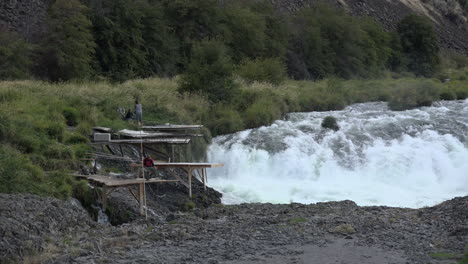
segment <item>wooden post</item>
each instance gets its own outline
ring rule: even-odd
[[[102,209],[105,214],[107,199],[107,187],[105,186],[103,186],[102,191]]]
[[[191,184],[192,172],[192,168],[189,167],[188,170],[188,178],[189,192],[189,196],[191,199],[192,195],[192,188]]]
[[[143,216],[145,215],[144,208],[144,196],[145,196],[144,192],[144,188],[143,183],[140,183],[139,186],[139,199],[140,211],[140,215]]]
[[[173,143],[171,146],[172,152],[172,162],[175,162],[174,147]]]
[[[205,192],[206,190],[206,173],[205,168],[202,168],[201,173],[202,171],[201,175],[202,173],[202,179]]]

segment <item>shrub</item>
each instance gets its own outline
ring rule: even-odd
[[[84,158],[86,158],[88,153],[93,151],[93,148],[90,146],[86,144],[77,144],[79,145],[75,145],[72,147],[74,154],[75,158],[79,159]]]
[[[182,77],[179,86],[179,92],[199,93],[206,94],[210,100],[215,102],[220,101],[228,101],[233,97],[235,86],[232,76],[233,67],[230,58],[227,56],[225,48],[222,43],[215,41],[203,41],[194,46],[193,55],[185,73]]]
[[[237,70],[237,74],[245,80],[251,83],[256,81],[259,82],[266,82],[270,83],[274,85],[279,85],[285,80],[286,76],[286,68],[284,64],[280,59],[276,58],[270,58],[266,59],[247,60],[242,63]]]
[[[192,210],[196,208],[196,204],[192,201],[189,201],[185,203],[184,206],[184,211],[188,211]]]
[[[456,100],[457,98],[457,96],[454,91],[448,90],[444,91],[442,91],[440,95],[440,99],[443,100]]]
[[[457,90],[455,91],[456,95],[456,96],[458,100],[462,100],[468,98],[468,91],[464,90]]]
[[[12,136],[11,137],[10,142],[14,144],[17,148],[19,150],[24,153],[32,153],[40,149],[41,143],[38,138],[31,134],[31,131],[22,131]]]
[[[76,131],[77,132],[81,135],[86,137],[90,136],[92,132],[92,128],[90,124],[86,122],[80,122],[82,123],[78,124]]]
[[[67,107],[63,109],[63,116],[64,116],[66,120],[66,124],[69,126],[75,126],[79,123],[78,122],[79,113],[75,108]]]
[[[262,98],[251,105],[245,110],[244,117],[244,121],[247,128],[252,128],[270,124],[274,121],[281,118],[281,113],[282,115],[281,109],[278,102],[275,102],[272,98],[266,97],[267,98]]]
[[[56,0],[49,10],[46,22],[48,31],[42,44],[40,60],[38,71],[42,75],[52,81],[65,81],[73,79],[85,79],[91,75],[92,71],[91,63],[93,59],[95,44],[91,30],[92,24],[86,15],[89,9],[77,0]]]
[[[60,144],[52,144],[48,146],[43,151],[43,155],[48,158],[55,159],[73,159],[73,151],[68,147],[64,145]]]
[[[45,194],[46,190],[43,185],[44,177],[42,170],[38,167],[32,164],[30,160],[13,149],[4,145],[0,145],[0,193],[24,193],[26,192],[40,195]]]
[[[409,15],[398,23],[397,30],[401,40],[402,50],[408,59],[408,69],[417,75],[420,75],[428,77],[435,73],[440,62],[439,55],[438,57],[439,49],[437,37],[430,20],[426,17],[415,15]]]
[[[17,35],[15,33],[4,31],[0,28],[0,79],[23,79],[29,77],[30,72],[29,72],[32,62],[30,57],[32,49],[30,44],[29,44]]]
[[[430,106],[435,99],[436,101],[439,97],[439,92],[437,86],[431,82],[413,82],[409,83],[402,83],[400,87],[398,87],[389,101],[389,105],[390,109],[398,111],[410,109],[417,107],[424,106]]]
[[[57,172],[52,172],[48,174],[45,178],[51,195],[57,198],[62,199],[66,199],[70,197],[71,197],[73,188],[74,181],[71,176],[64,172],[56,171]]]
[[[47,135],[52,139],[54,139],[60,142],[62,142],[65,130],[65,128],[63,124],[62,123],[54,122],[50,122],[46,128]]]
[[[338,126],[336,118],[332,116],[328,116],[324,118],[321,124],[322,127],[325,128],[331,129],[335,131],[337,131],[339,130],[339,126]]]
[[[79,134],[72,133],[74,134],[69,135],[65,141],[66,144],[76,144],[87,143],[89,142],[89,138],[86,137]]]
[[[243,121],[240,115],[237,111],[231,109],[228,107],[219,105],[214,107],[211,111],[209,116],[205,122],[210,130],[213,136],[216,136],[222,134],[226,134],[231,133],[242,130],[244,127]]]

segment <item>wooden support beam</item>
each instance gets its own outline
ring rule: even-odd
[[[206,190],[206,170],[204,167],[202,170],[202,179],[205,192]]]
[[[188,168],[188,178],[189,192],[189,196],[191,199],[192,195],[192,186],[191,182],[192,174],[192,168]]]
[[[139,204],[139,198],[137,196],[133,191],[129,185],[127,188],[132,195]]]
[[[145,196],[144,189],[144,185],[145,184],[141,183],[139,185],[139,195],[140,211],[140,215],[143,216],[145,215],[144,208],[144,202]]]
[[[101,195],[102,201],[102,208],[103,212],[105,212],[107,203],[107,188],[108,187],[104,186],[102,188],[102,197]]]

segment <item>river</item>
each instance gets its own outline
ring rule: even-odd
[[[283,120],[276,121],[272,125],[216,137],[209,148],[208,157],[209,161],[224,163],[225,167],[212,170],[209,179],[210,186],[223,193],[223,204],[252,203],[312,203],[330,201],[351,200],[360,205],[382,205],[415,208],[430,206],[455,197],[468,195],[468,100],[436,102],[433,106],[398,112],[389,110],[386,103],[380,102],[357,104],[348,107],[341,111],[301,113],[291,113]],[[337,132],[321,128],[321,122],[325,116],[335,116],[341,129]]]

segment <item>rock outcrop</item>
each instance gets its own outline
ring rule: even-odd
[[[103,225],[90,222],[83,209],[73,201],[66,201],[29,195],[0,195],[0,262],[5,263],[30,257],[29,263],[244,263],[402,263],[454,263],[461,257],[468,240],[468,197],[456,198],[432,207],[417,209],[395,208],[381,206],[361,207],[350,201],[330,202],[307,205],[294,203],[281,205],[265,204],[215,205],[208,208],[196,208],[157,223],[140,219],[119,226]],[[30,258],[31,247],[34,255]],[[450,259],[440,259],[441,255]]]
[[[439,37],[441,47],[459,52],[468,56],[468,14],[465,13],[459,3],[455,0],[428,0],[426,1],[416,0],[328,0],[326,1],[345,9],[353,15],[369,16],[380,22],[386,30],[391,31],[396,29],[396,25],[406,16],[413,13],[427,16],[433,21]],[[287,12],[295,12],[303,7],[307,7],[319,1],[320,0],[270,0],[279,8]]]

